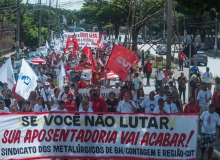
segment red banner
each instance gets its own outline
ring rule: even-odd
[[[74,34],[72,40],[72,42],[74,46],[75,49],[78,50],[79,50],[79,48],[78,41],[77,41],[75,33]]]
[[[68,35],[67,37],[66,46],[65,51],[68,52],[69,51],[69,47],[71,44],[72,43]]]
[[[131,51],[123,47],[118,45],[114,45],[114,47],[112,51],[111,55],[106,66],[106,68],[109,68],[116,74],[124,81],[126,80],[128,73],[131,67],[137,64],[139,60],[137,56]]]

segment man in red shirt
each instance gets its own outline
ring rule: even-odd
[[[50,57],[47,57],[46,60],[46,64],[48,68],[51,68],[52,61],[48,58]]]
[[[146,59],[146,63],[145,61],[144,67],[147,67],[143,70],[147,71],[145,72],[147,76],[147,85],[150,85],[150,75],[151,77],[153,63],[149,60],[151,59]]]
[[[106,112],[107,110],[107,108],[106,101],[102,98],[97,95],[97,93],[93,93],[95,92],[91,93],[91,97],[93,106],[93,111],[96,112]]]
[[[80,76],[82,77],[79,79],[81,79],[78,83],[78,88],[86,88],[88,85],[86,81],[85,82],[85,77],[84,76]]]
[[[83,66],[86,67],[84,66],[89,66],[90,68],[91,64],[86,58],[84,63],[83,61]]]
[[[184,109],[183,113],[198,113],[199,112],[199,108],[197,104],[194,103],[194,98],[193,97],[189,97],[189,104],[186,105]]]
[[[11,93],[12,93],[12,99],[16,99],[18,102],[18,104],[21,110],[24,100],[24,98],[19,95],[15,92],[16,90],[16,86],[18,85],[14,85],[14,86]]]
[[[124,97],[124,93],[127,92],[130,94],[130,100],[133,100],[133,96],[131,92],[130,92],[128,87],[125,83],[125,85],[123,85],[122,90],[123,91],[119,93],[118,101],[119,99],[119,102],[121,98],[121,102],[122,101]]]
[[[93,85],[94,88],[98,87],[97,86],[97,81],[100,80],[101,80],[101,73],[99,72],[99,68],[100,67],[96,66],[96,71],[92,73],[92,76],[91,81]]]
[[[179,59],[179,68],[181,69],[178,69],[183,71],[183,63],[185,59],[186,55],[182,52],[184,51],[182,49],[178,55]]]
[[[73,95],[71,92],[67,94],[67,100],[65,102],[65,108],[66,108],[68,112],[74,111],[78,111],[77,110],[76,102],[74,101],[73,100]]]

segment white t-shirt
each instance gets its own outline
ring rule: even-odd
[[[208,107],[210,103],[209,100],[207,103],[206,100],[207,100],[211,98],[212,98],[212,94],[210,90],[205,91],[201,90],[202,91],[199,91],[197,98],[198,101],[199,99],[199,106],[202,107]]]
[[[56,96],[54,95],[51,97],[53,98],[53,102],[54,102],[52,106],[51,105],[51,110],[59,106],[58,102],[58,98],[54,97]]]
[[[50,111],[56,111],[54,112],[59,111],[57,112],[62,111],[60,112],[64,111],[62,112],[67,112],[67,109],[64,108],[63,110],[58,109],[58,107],[55,108]]]
[[[134,113],[134,112],[131,105],[130,106],[129,102],[125,102],[124,100],[120,102],[119,103],[119,104],[117,108],[117,112],[126,113]],[[134,107],[136,106],[134,102],[132,101],[131,101]]]
[[[50,102],[51,100],[51,95],[50,94],[51,92],[49,87],[48,89],[42,88],[40,94],[42,96],[45,102],[46,101]]]
[[[92,104],[92,102],[89,102],[88,108],[93,109]],[[80,110],[78,111],[83,110],[82,105],[80,103],[79,109]]]
[[[67,99],[67,94],[65,92],[61,92],[60,91],[58,98],[59,101],[63,100],[64,101],[68,100]],[[61,97],[62,93],[63,93],[62,100]]]
[[[205,72],[202,74],[202,78],[204,79],[204,82],[209,83],[211,83],[211,80],[213,76],[211,72]]]
[[[216,132],[216,125],[219,126],[220,126],[220,120],[219,116],[216,112],[212,114],[210,113],[208,112],[210,111],[206,111],[204,112],[203,112],[201,116],[200,117],[200,118],[203,122],[202,129],[202,133],[209,134],[215,134]]]
[[[143,79],[144,76],[142,72],[138,72],[139,74],[140,79]]]
[[[47,106],[45,104],[45,108],[43,110],[43,106],[41,106],[37,104],[34,106],[34,112],[47,112],[48,110]]]
[[[159,105],[154,108],[154,112],[152,113],[163,113],[163,111],[161,112],[160,108],[159,110]],[[164,105],[163,109],[166,113],[170,113],[170,109],[169,106],[165,105]]]
[[[157,105],[158,107],[158,101],[156,99],[153,101],[152,101],[148,98],[149,99],[146,99],[139,105],[143,106],[141,107],[145,109],[145,113],[153,113],[154,110]]]
[[[136,108],[140,109],[139,108],[139,105],[143,104],[141,103],[147,98],[145,97],[139,97],[139,99],[137,99],[137,95],[135,95],[133,99],[136,104]],[[142,106],[142,108],[143,108],[143,107]]]
[[[171,104],[169,104],[166,102],[165,101],[165,105],[169,106],[170,110],[170,113],[178,113],[177,107],[176,104],[175,104],[171,102]]]
[[[155,72],[155,78],[156,76],[157,80],[163,80],[163,78],[165,78],[163,71],[160,72],[158,71]]]
[[[162,98],[165,102],[166,98],[166,96],[165,93],[163,97],[162,97],[159,95],[157,95],[154,97],[157,101]]]
[[[6,107],[5,106],[3,110],[0,109],[0,113],[9,113],[9,109]]]
[[[44,83],[47,81],[48,77],[46,75],[40,76],[42,75],[38,76],[37,82],[38,81],[42,82],[39,84],[39,87],[43,87]]]
[[[79,110],[79,112],[92,112],[94,111],[90,108],[88,108],[88,111],[84,111],[83,109]]]

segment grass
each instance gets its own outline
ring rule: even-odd
[[[164,68],[166,67],[166,63],[165,62],[161,63],[163,62],[157,62],[157,64],[154,60],[153,64],[153,68],[157,68],[161,66]],[[178,69],[178,67],[175,63],[171,62],[171,69]]]

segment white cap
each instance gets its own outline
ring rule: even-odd
[[[115,83],[121,83],[119,81],[115,81]]]
[[[85,76],[81,76],[80,80],[81,79],[85,79],[86,77]]]
[[[49,82],[45,82],[45,85],[50,85]]]
[[[173,80],[173,79],[169,79],[169,83],[174,81]]]

